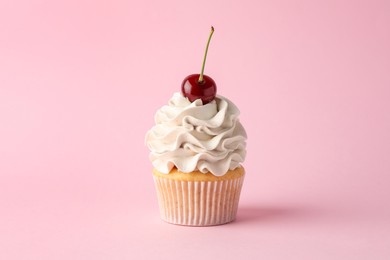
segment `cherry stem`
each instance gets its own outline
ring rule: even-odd
[[[201,72],[198,80],[198,83],[202,84],[204,81],[203,77],[204,73],[205,64],[207,55],[210,42],[212,36],[214,32],[214,28],[212,25],[211,30],[207,43],[204,56]]]

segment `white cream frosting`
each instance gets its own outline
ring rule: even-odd
[[[198,170],[203,173],[210,172],[217,176],[223,176],[228,170],[232,170],[240,166],[240,163],[244,161],[246,154],[246,140],[247,136],[245,130],[239,121],[239,110],[231,101],[221,96],[217,96],[213,101],[205,105],[199,99],[191,103],[187,98],[183,97],[181,93],[174,93],[168,104],[159,109],[155,116],[155,126],[146,133],[146,143],[151,151],[150,158],[154,167],[159,171],[166,174],[170,172],[172,168],[176,166],[179,171],[187,173]]]

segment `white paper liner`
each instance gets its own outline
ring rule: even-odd
[[[161,218],[165,221],[173,224],[193,226],[203,226],[218,225],[230,222],[234,220],[236,216],[241,189],[244,179],[244,175],[238,178],[232,179],[213,181],[186,181],[174,180],[153,175],[157,192]]]

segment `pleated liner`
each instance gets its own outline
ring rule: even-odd
[[[165,221],[173,224],[193,226],[207,226],[224,224],[233,221],[236,216],[241,189],[244,178],[244,174],[238,178],[212,181],[190,181],[174,180],[157,176],[153,176],[158,196],[161,218]]]

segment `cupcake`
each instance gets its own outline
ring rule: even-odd
[[[174,93],[168,104],[159,109],[155,116],[155,125],[146,133],[146,143],[150,151],[150,159],[153,165],[153,177],[156,189],[161,218],[168,223],[190,226],[209,226],[229,223],[235,219],[245,172],[244,167],[240,164],[245,160],[246,150],[246,133],[239,120],[239,109],[228,99],[216,94],[216,84],[211,78],[203,74],[205,57],[201,74],[194,74],[186,77],[182,84],[182,92]],[[206,48],[206,54],[214,29],[212,28]]]

